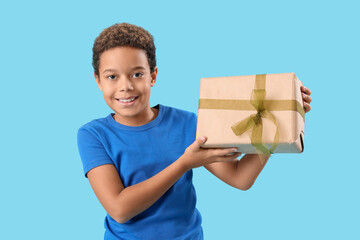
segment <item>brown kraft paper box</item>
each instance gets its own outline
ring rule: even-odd
[[[206,148],[237,147],[239,152],[246,153],[301,153],[304,148],[304,125],[305,117],[300,87],[303,84],[298,79],[294,73],[283,73],[279,74],[266,74],[242,76],[201,78],[196,138],[206,135],[207,141],[201,147]],[[267,148],[269,152],[261,151],[259,144]]]

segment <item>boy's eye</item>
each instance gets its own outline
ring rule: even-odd
[[[117,77],[114,75],[110,75],[106,77],[109,78],[107,79],[113,80]]]
[[[137,78],[144,76],[143,75],[143,73],[137,72],[139,73],[134,73],[132,77]]]

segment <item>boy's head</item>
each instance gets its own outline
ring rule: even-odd
[[[107,104],[116,113],[112,117],[119,123],[131,126],[139,126],[148,122],[156,116],[157,110],[150,107],[150,88],[155,85],[158,70],[156,66],[155,55],[155,48],[153,38],[150,33],[140,27],[125,23],[120,24],[116,24],[104,30],[100,34],[96,39],[93,48],[93,58],[94,76]]]
[[[156,65],[156,58],[154,40],[152,35],[147,31],[141,27],[134,25],[126,23],[119,24],[115,24],[105,29],[101,33],[96,39],[93,46],[93,60],[92,64],[94,69],[94,73],[99,77],[99,72],[100,58],[102,53],[107,50],[112,48],[119,47],[132,47],[144,50],[146,54],[150,69],[150,72],[153,73],[155,69]]]

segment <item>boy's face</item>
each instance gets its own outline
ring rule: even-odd
[[[157,67],[151,74],[146,54],[143,50],[130,47],[115,47],[117,48],[112,48],[102,53],[99,66],[99,76],[95,75],[95,78],[98,86],[103,93],[106,103],[115,113],[115,120],[125,125],[136,126],[145,124],[153,119],[154,113],[151,109],[149,100],[150,96],[150,88],[156,83]]]

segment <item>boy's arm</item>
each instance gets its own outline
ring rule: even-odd
[[[199,138],[192,144],[188,147],[183,155],[173,163],[154,176],[144,181],[125,188],[115,167],[113,164],[101,165],[90,170],[87,174],[91,186],[100,202],[109,215],[116,221],[120,223],[124,223],[145,210],[155,203],[184,173],[193,168],[219,161],[232,161],[240,155],[236,154],[229,156],[228,154],[232,153],[237,149],[211,149],[205,150],[199,148],[204,141]]]
[[[165,169],[154,176],[140,183],[124,188],[124,187],[116,168],[113,164],[102,165],[89,171],[87,175],[91,186],[97,197],[104,208],[113,219],[119,223],[124,223],[133,217],[142,212],[152,205],[186,172],[186,168],[182,165],[180,161],[176,161]]]
[[[258,176],[261,172],[268,161],[269,157],[266,157],[263,165],[262,165],[258,154],[247,154],[242,157],[240,161],[226,162],[218,162],[210,164],[204,165],[205,168],[221,180],[230,185],[236,188],[243,190],[248,190],[254,183]]]

